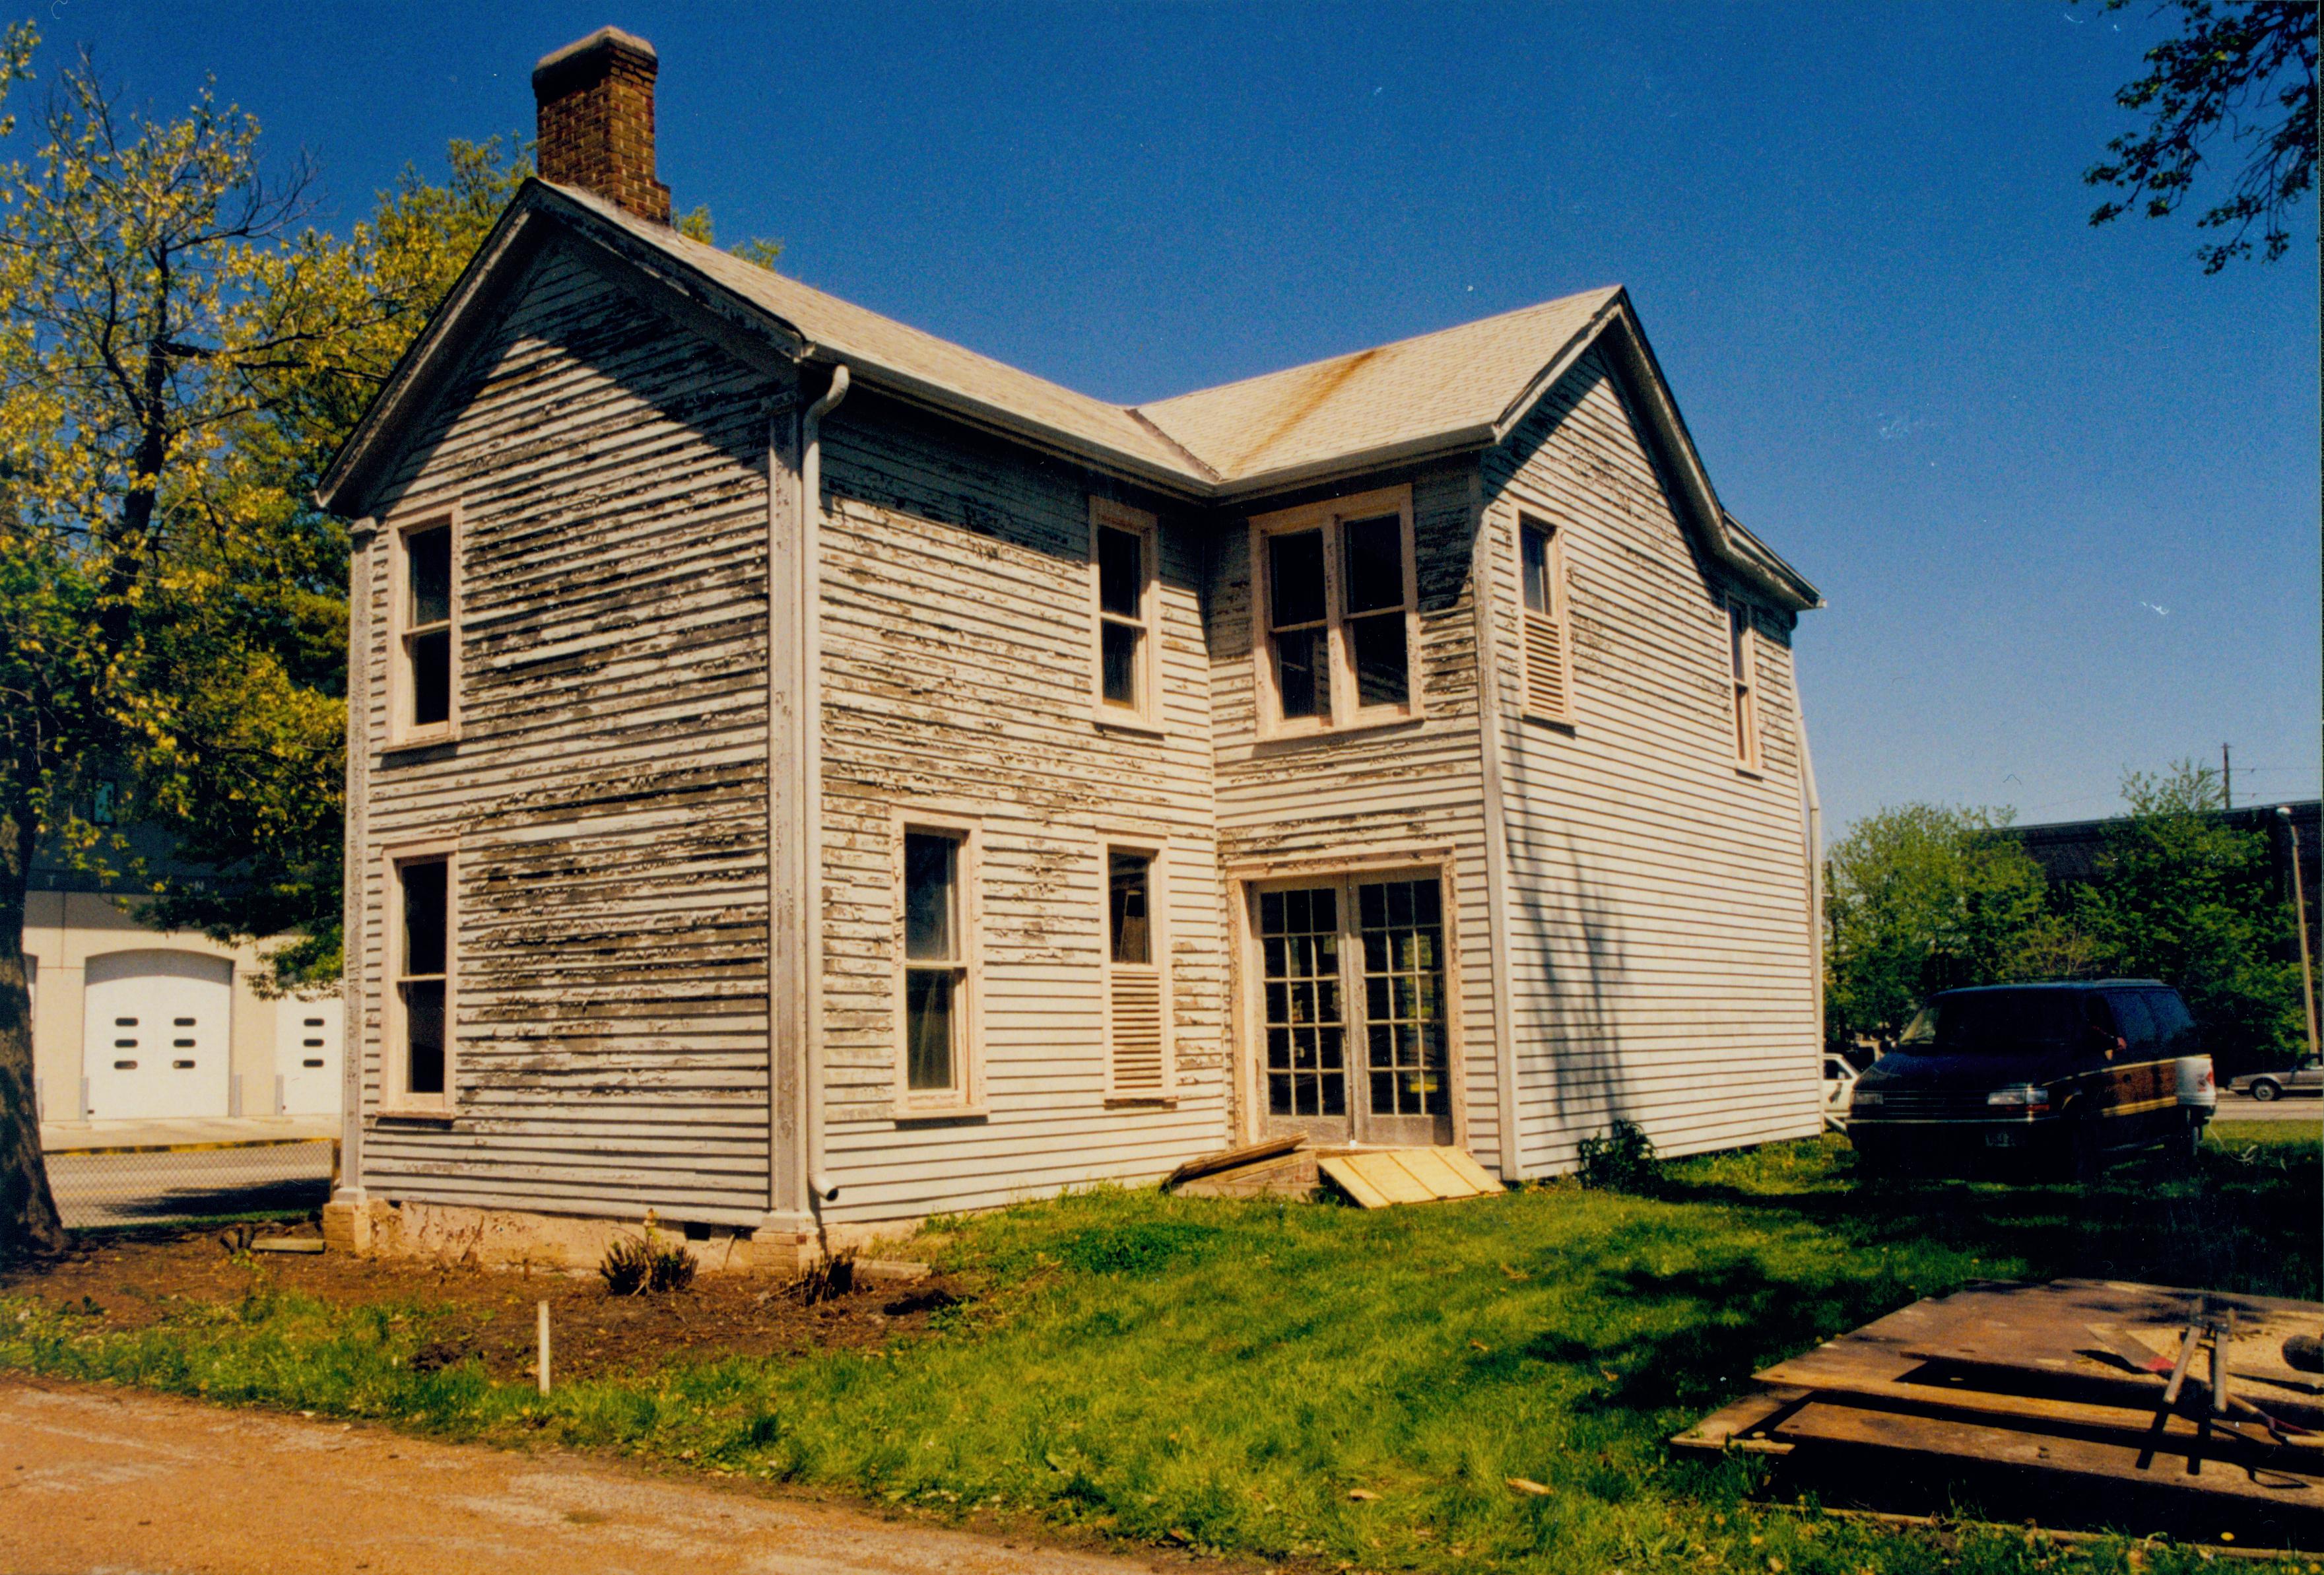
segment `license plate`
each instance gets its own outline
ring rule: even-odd
[[[2019,1146],[2021,1135],[2015,1131],[2006,1130],[1987,1131],[1985,1137],[1986,1146],[1989,1147],[2010,1147]]]

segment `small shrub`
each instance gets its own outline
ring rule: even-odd
[[[810,1306],[847,1296],[855,1289],[856,1256],[851,1250],[832,1255],[812,1265],[792,1282],[789,1292],[804,1304]]]
[[[1583,1137],[1578,1146],[1580,1184],[1586,1189],[1628,1193],[1646,1196],[1659,1195],[1667,1184],[1664,1165],[1648,1136],[1634,1122],[1618,1118],[1605,1136]]]
[[[681,1245],[662,1246],[650,1235],[642,1237],[624,1237],[617,1239],[606,1251],[598,1270],[613,1295],[635,1295],[648,1291],[664,1293],[686,1290],[691,1285],[699,1266],[692,1254]]]

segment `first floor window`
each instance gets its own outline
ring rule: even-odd
[[[911,829],[903,837],[904,1052],[906,1090],[911,1094],[952,1091],[963,1088],[968,975],[962,898],[964,836],[959,833]]]
[[[1155,855],[1146,850],[1107,849],[1108,895],[1107,1037],[1110,1055],[1109,1092],[1118,1099],[1159,1098],[1169,1093],[1167,992],[1157,927]]]
[[[446,858],[404,860],[395,866],[399,916],[394,978],[399,1030],[395,1070],[398,1094],[424,1101],[442,1098],[447,1087],[450,923],[450,862]]]

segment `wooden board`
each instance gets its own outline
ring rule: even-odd
[[[1759,1435],[1810,1397],[1806,1390],[1778,1388],[1756,1392],[1729,1404],[1669,1441],[1674,1448],[1702,1452],[1722,1453],[1729,1450],[1774,1455],[1788,1455],[1794,1446]]]
[[[1504,1190],[1465,1153],[1450,1148],[1340,1150],[1319,1157],[1318,1167],[1361,1207],[1371,1209],[1399,1203],[1456,1200],[1499,1193]]]
[[[1183,1183],[1245,1167],[1288,1155],[1307,1141],[1302,1135],[1276,1138],[1189,1160],[1175,1168],[1162,1183],[1163,1191],[1173,1191]]]

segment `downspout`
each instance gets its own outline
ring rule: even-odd
[[[823,836],[821,563],[822,502],[820,432],[822,420],[846,398],[852,380],[847,364],[835,364],[826,391],[807,409],[802,419],[798,530],[800,606],[798,612],[802,637],[801,704],[803,743],[806,885],[798,896],[807,940],[802,951],[805,976],[806,1030],[803,1041],[802,1096],[805,1108],[800,1126],[810,1208],[819,1221],[823,1204],[837,1194],[825,1170],[823,913],[822,908]]]

